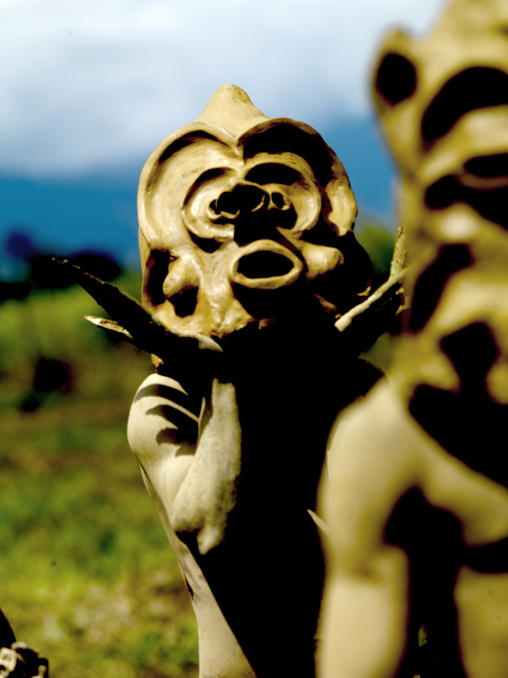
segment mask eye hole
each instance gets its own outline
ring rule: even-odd
[[[280,210],[288,210],[290,207],[282,193],[276,191],[271,194],[271,201],[275,207]]]
[[[212,216],[217,217],[215,216],[220,216],[220,210],[217,205],[217,200],[214,200],[210,203],[209,208],[210,212]]]
[[[414,65],[405,57],[396,53],[388,53],[382,60],[380,64],[376,75],[375,86],[378,93],[391,105],[395,105],[408,98],[415,92],[417,85],[417,74]]]
[[[302,178],[300,172],[293,168],[281,163],[263,163],[253,167],[246,175],[247,181],[261,185],[276,184],[289,186],[300,182]]]
[[[465,170],[470,173],[482,178],[507,177],[508,175],[508,155],[507,153],[493,155],[476,157],[472,158],[465,163]]]
[[[220,225],[228,224],[238,216],[239,211],[230,199],[222,195],[217,199],[212,201],[208,208],[208,212],[209,216],[214,223]]]
[[[424,114],[421,123],[421,128],[424,144],[427,148],[451,130],[454,125],[463,115],[477,109],[488,108],[496,106],[506,106],[508,102],[508,77],[505,72],[495,68],[479,66],[474,66],[460,72],[447,81],[435,97]]]
[[[238,216],[240,210],[238,206],[235,194],[231,191],[223,192],[215,202],[216,209],[217,209],[219,214],[223,215],[224,217],[231,218]]]

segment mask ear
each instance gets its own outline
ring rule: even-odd
[[[325,216],[328,225],[338,237],[332,245],[339,250],[338,265],[325,275],[316,277],[312,284],[317,295],[335,306],[339,314],[344,313],[370,292],[374,272],[368,255],[356,239],[353,230],[358,210],[357,203],[346,172],[340,160],[330,150],[332,177],[325,188],[330,210]],[[316,253],[307,250],[306,255],[311,262],[314,257],[318,260],[328,248],[313,244]]]
[[[331,208],[328,219],[333,225],[340,236],[352,231],[358,211],[356,200],[348,179],[344,172],[345,178],[341,176],[336,179],[337,174],[326,186],[326,192]]]
[[[378,106],[394,106],[411,97],[417,89],[417,70],[410,55],[407,35],[401,32],[395,32],[389,36],[379,58],[374,73],[374,97]]]

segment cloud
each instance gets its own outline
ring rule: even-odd
[[[397,24],[420,30],[427,27],[443,0],[293,0],[117,0],[2,0],[0,11],[0,148],[0,172],[33,176],[55,176],[81,172],[145,158],[163,137],[198,116],[217,87],[230,81],[244,88],[257,106],[268,115],[298,118],[318,128],[335,120],[369,115],[368,88],[369,69],[382,30]]]

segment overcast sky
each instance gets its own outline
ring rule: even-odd
[[[369,116],[368,82],[371,63],[383,31],[395,25],[421,31],[429,26],[444,1],[431,0],[0,0],[0,174],[49,178],[90,171],[147,156],[163,137],[197,117],[218,86],[231,82],[245,89],[257,107],[270,117],[284,116],[302,120],[320,130],[341,120]]]

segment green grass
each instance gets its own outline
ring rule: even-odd
[[[176,678],[197,676],[197,633],[189,598],[174,556],[155,509],[143,485],[138,466],[126,443],[126,420],[135,389],[151,369],[149,358],[125,343],[114,347],[98,330],[82,321],[83,314],[98,312],[82,291],[72,288],[63,292],[34,294],[26,302],[8,302],[0,306],[1,348],[9,347],[0,362],[0,539],[3,546],[0,562],[0,605],[19,639],[36,646],[49,659],[52,678],[88,678],[118,676],[125,678]],[[30,413],[19,407],[31,390],[34,362],[41,356],[68,360],[75,376],[71,392],[43,394],[41,407]],[[27,335],[26,326],[40,329],[40,334]]]

